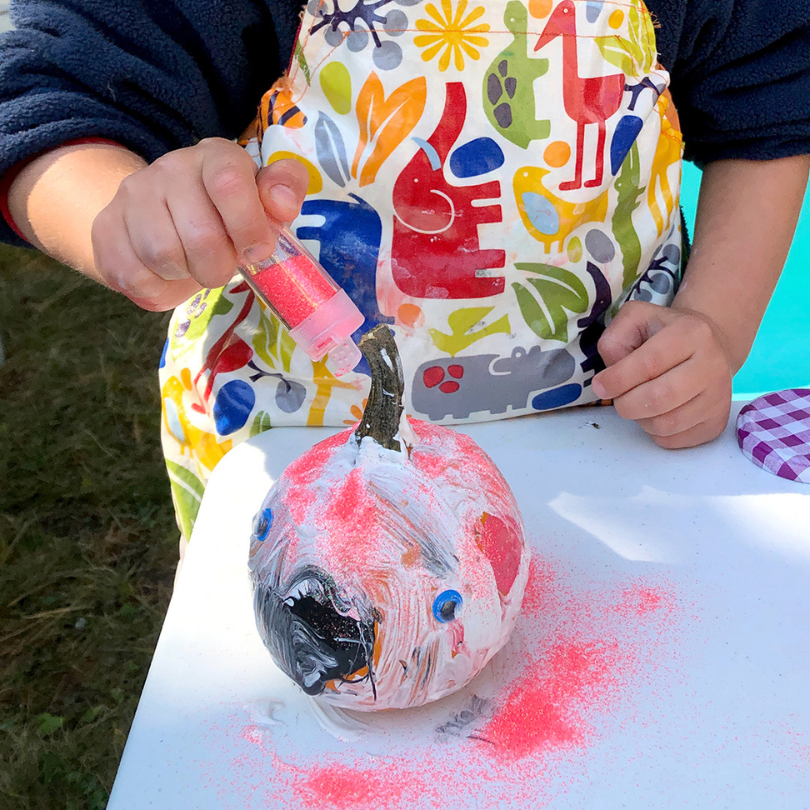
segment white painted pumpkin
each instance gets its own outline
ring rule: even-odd
[[[377,327],[360,343],[372,369],[372,391],[361,423],[318,444],[289,466],[271,489],[254,521],[250,558],[257,626],[276,663],[307,692],[342,707],[367,710],[418,706],[451,693],[467,684],[505,643],[515,623],[527,579],[529,555],[521,517],[511,491],[493,462],[470,438],[450,429],[401,417],[402,376],[394,340],[387,327]]]

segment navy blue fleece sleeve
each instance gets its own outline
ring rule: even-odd
[[[729,158],[770,159],[810,152],[810,2],[803,0],[647,0],[658,21],[659,55],[672,76],[671,92],[681,118],[687,159],[700,163]]]
[[[287,67],[298,18],[299,2],[266,3],[252,0],[129,0],[119,3],[101,0],[13,0],[10,12],[17,29],[0,37],[0,175],[26,158],[74,138],[94,136],[116,140],[149,160],[208,136],[236,137],[254,116],[260,96]],[[0,240],[21,243],[0,220]]]

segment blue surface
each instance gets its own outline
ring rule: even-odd
[[[769,306],[748,360],[734,379],[734,395],[741,397],[752,397],[766,392],[795,387],[810,387],[810,320],[808,316],[808,302],[810,295],[810,195],[809,191],[801,214],[792,248],[784,271]],[[682,193],[682,202],[691,233],[695,215],[701,173],[691,164],[685,164]]]

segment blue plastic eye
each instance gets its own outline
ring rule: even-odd
[[[253,533],[260,542],[264,541],[267,537],[271,528],[273,519],[272,508],[266,507],[255,516],[253,526]]]
[[[447,590],[438,595],[434,601],[432,609],[435,619],[442,623],[447,623],[452,621],[456,618],[463,603],[462,597],[456,590]]]

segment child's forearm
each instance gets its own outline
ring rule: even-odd
[[[231,279],[239,263],[255,264],[272,256],[280,225],[289,223],[298,215],[309,184],[308,170],[296,159],[284,159],[260,170],[246,150],[230,140],[208,137],[193,146],[170,151],[149,165],[123,147],[89,144],[66,146],[41,156],[23,169],[10,188],[9,209],[18,227],[34,245],[112,289],[120,291],[147,310],[166,310],[177,306],[203,287],[219,287]]]
[[[810,155],[767,161],[727,160],[709,164],[704,171],[699,200],[692,253],[684,280],[672,306],[702,314],[714,323],[722,340],[732,373],[736,373],[746,360],[763,316],[786,259],[804,197],[810,165]]]
[[[55,149],[40,156],[27,165],[11,185],[8,196],[9,210],[18,228],[34,246],[90,277],[104,283],[95,266],[91,234],[93,222],[100,211],[108,205],[115,195],[123,178],[146,165],[145,161],[125,148],[106,144],[76,144]]]

